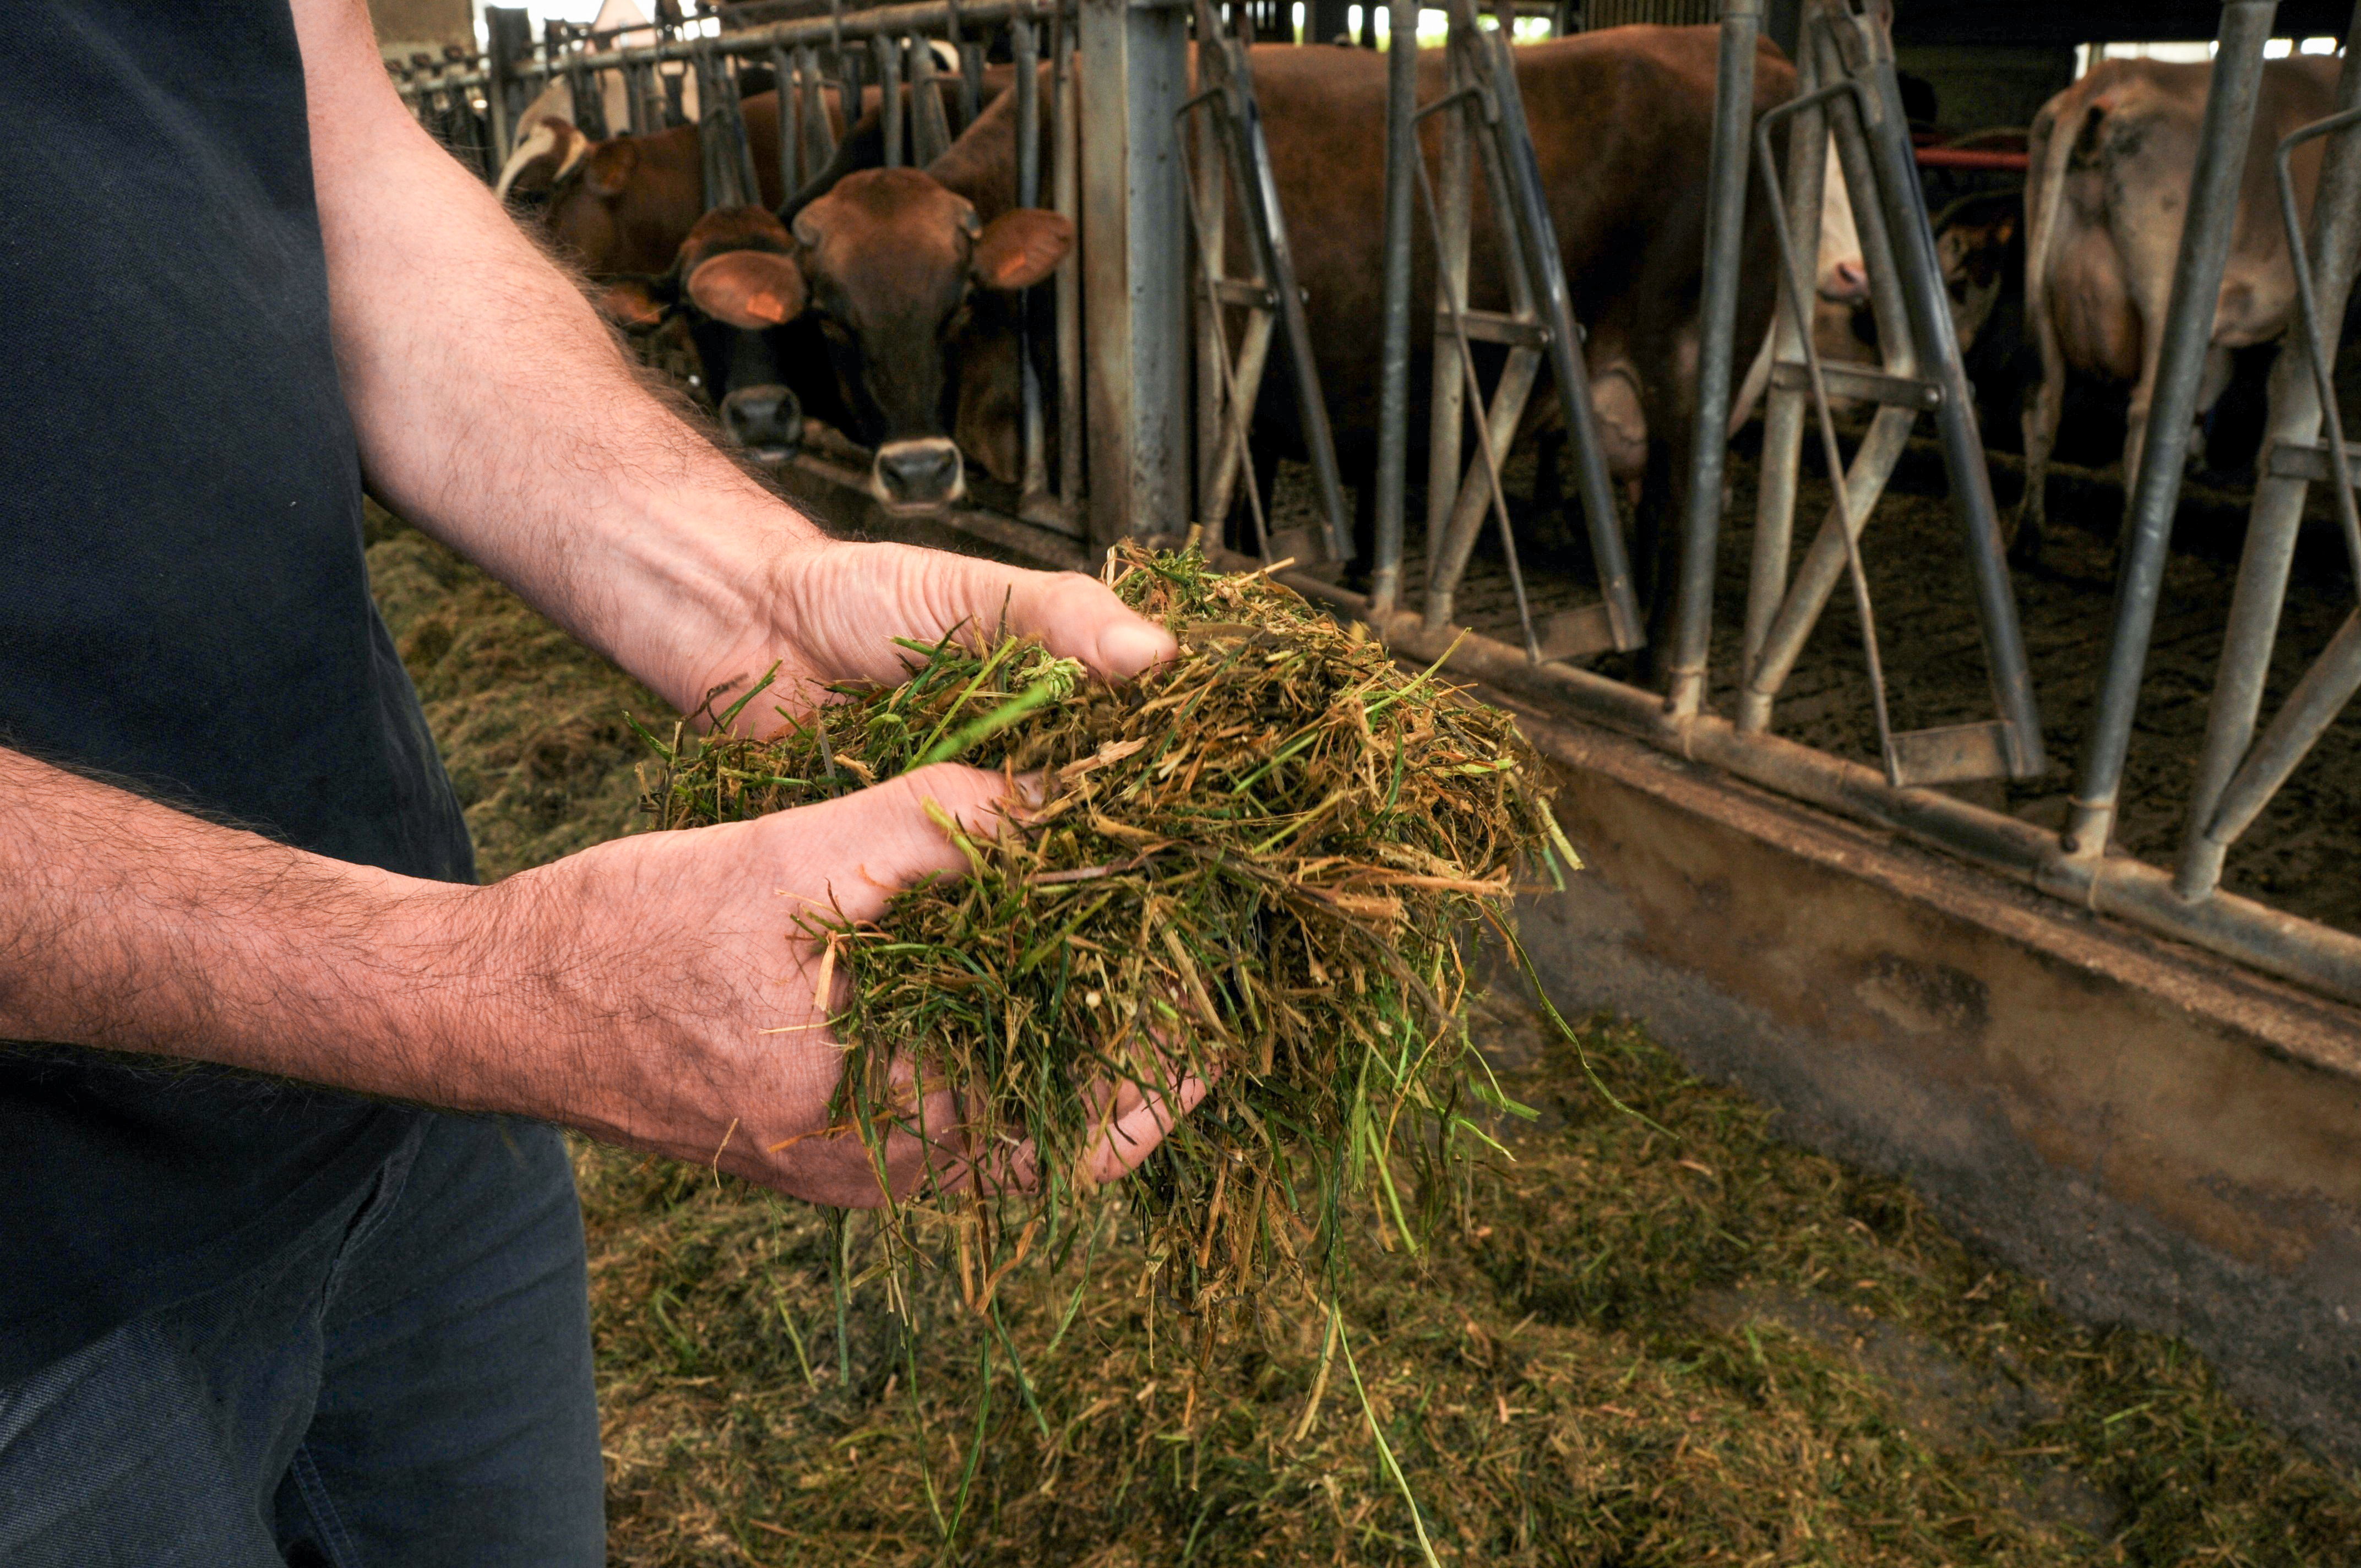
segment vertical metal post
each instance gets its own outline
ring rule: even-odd
[[[2291,334],[2273,367],[2268,394],[2269,416],[2217,674],[2209,701],[2207,730],[2189,806],[2175,891],[2189,900],[2209,896],[2217,887],[2227,846],[2209,839],[2206,831],[2255,735],[2309,487],[2306,481],[2273,470],[2274,448],[2311,445],[2318,437],[2324,413],[2310,358]],[[2323,324],[2343,322],[2361,253],[2361,132],[2348,131],[2330,138],[2319,172],[2309,250],[2319,288],[2317,317]],[[2361,63],[2352,45],[2361,41],[2361,5],[2356,5],[2334,106],[2340,115],[2361,105]],[[2336,336],[2332,328],[2326,348],[2334,355]]]
[[[1751,133],[1753,120],[1754,69],[1763,0],[1725,0],[1721,16],[1714,121],[1708,169],[1697,390],[1685,516],[1681,521],[1681,551],[1667,691],[1667,711],[1677,719],[1696,717],[1703,707],[1725,461]],[[1561,389],[1562,400],[1576,395],[1573,389]]]
[[[2011,777],[2033,777],[2046,769],[2038,718],[1982,435],[1974,419],[1974,403],[1907,133],[1890,32],[1874,15],[1849,15],[1839,31],[1841,48],[1860,53],[1850,62],[1866,92],[1865,110],[1885,120],[1891,133],[1869,138],[1883,213],[1899,266],[1899,280],[1919,374],[1934,383],[1941,398],[1933,413],[1976,594],[1992,692],[2007,737]],[[2188,391],[2192,398],[2228,242],[2228,219],[2235,215],[2237,160],[2229,167],[2228,203],[2205,294],[2206,314],[2191,364]],[[2261,0],[2263,34],[2257,35],[2255,82],[2259,83],[2259,49],[2277,0]],[[2250,82],[2243,124],[2252,118],[2253,86]],[[2172,475],[2177,488],[2179,454]]]
[[[1370,605],[1379,618],[1394,610],[1399,598],[1403,549],[1408,430],[1414,160],[1420,155],[1414,121],[1419,52],[1417,43],[1418,0],[1389,0],[1387,167],[1378,445],[1375,487],[1375,560],[1371,578]]]
[[[486,95],[492,169],[503,166],[512,148],[515,123],[524,108],[523,85],[515,69],[533,53],[530,14],[522,7],[487,6],[485,12],[489,44]]]
[[[1637,647],[1645,634],[1637,622],[1619,510],[1598,436],[1587,367],[1563,269],[1563,258],[1521,98],[1512,46],[1514,10],[1503,0],[1499,28],[1492,35],[1494,90],[1502,103],[1501,123],[1514,131],[1490,138],[1500,149],[1495,181],[1495,202],[1503,209],[1517,209],[1516,232],[1539,319],[1548,332],[1547,356],[1561,391],[1560,411],[1568,438],[1613,642],[1619,648]],[[1516,580],[1514,542],[1506,537],[1505,508],[1503,547]]]
[[[1059,488],[1061,509],[1070,526],[1081,521],[1081,503],[1085,486],[1084,465],[1082,277],[1079,256],[1071,248],[1057,273],[1056,289],[1060,455]],[[1052,136],[1052,208],[1080,228],[1079,94],[1075,77],[1073,39],[1064,13],[1054,14],[1051,26]]]
[[[1756,520],[1741,647],[1741,675],[1750,682],[1787,592],[1800,460],[1808,400],[1806,389],[1773,385],[1767,392],[1759,470]],[[1815,106],[1798,113],[1788,128],[1788,223],[1792,234],[1811,236],[1816,277],[1829,135],[1828,109]],[[1773,364],[1804,360],[1803,338],[1814,323],[1797,321],[1786,305],[1784,290],[1774,313]],[[1771,705],[1767,696],[1755,700],[1750,685],[1741,684],[1736,723],[1741,732],[1759,733],[1769,728]],[[1818,49],[1795,50],[1799,96],[1810,96],[1821,84]]]
[[[1038,49],[1032,17],[1021,12],[1010,19],[1011,57],[1016,70],[1017,205],[1022,209],[1039,206],[1041,128]],[[1034,352],[1032,294],[1027,290],[1017,299],[1019,372],[1022,399],[1020,513],[1047,499],[1048,476],[1041,389]]]
[[[924,170],[950,146],[952,137],[944,105],[931,40],[922,35],[908,39],[908,72],[910,83],[910,133],[914,148],[912,164]]]
[[[801,184],[797,160],[801,139],[797,119],[798,97],[796,90],[795,69],[789,49],[783,45],[772,47],[768,55],[774,74],[776,113],[777,169],[781,203],[792,198]]]
[[[879,109],[884,139],[884,164],[888,169],[900,167],[905,161],[904,130],[905,117],[901,102],[902,40],[880,33],[872,39],[881,93]]]
[[[1209,289],[1191,291],[1197,313],[1195,384],[1196,485],[1194,515],[1213,529],[1225,526],[1232,496],[1223,468],[1230,422],[1225,416],[1229,345],[1225,304]],[[1191,193],[1191,209],[1211,280],[1225,276],[1229,198],[1218,127],[1213,113],[1193,114],[1184,133],[1192,138],[1191,170],[1198,187]]]
[[[2080,782],[2061,845],[2070,855],[2103,856],[2112,831],[2138,692],[2147,656],[2201,378],[2238,205],[2239,190],[2277,0],[2225,0],[2157,372],[2124,544],[2114,627]]]
[[[1439,115],[1439,166],[1434,186],[1436,211],[1436,299],[1428,327],[1433,340],[1426,523],[1430,586],[1427,620],[1431,630],[1439,629],[1448,616],[1439,617],[1432,590],[1433,552],[1447,535],[1455,502],[1466,417],[1464,369],[1456,357],[1456,343],[1441,319],[1447,302],[1466,299],[1469,272],[1469,235],[1472,202],[1472,148],[1464,115],[1449,111]],[[1455,10],[1445,50],[1445,94],[1456,93],[1468,88],[1459,46],[1462,22]]]
[[[806,45],[796,50],[801,104],[799,117],[802,144],[802,182],[808,182],[829,163],[834,154],[836,138],[829,126],[818,49]],[[791,190],[785,199],[791,199],[796,192]]]
[[[1172,128],[1188,87],[1188,11],[1135,6],[1123,0],[1082,0],[1079,13],[1081,159],[1092,544],[1102,549],[1128,535],[1177,531],[1187,516],[1189,490],[1187,281],[1184,192]]]

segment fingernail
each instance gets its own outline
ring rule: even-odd
[[[1038,771],[1016,775],[1013,778],[1013,799],[1021,806],[1029,808],[1038,807],[1046,800],[1046,792],[1042,774]]]
[[[1170,634],[1143,621],[1126,620],[1103,630],[1098,641],[1099,665],[1107,674],[1121,679],[1132,677],[1154,664],[1169,660],[1177,652],[1177,645]]]

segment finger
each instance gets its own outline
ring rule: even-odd
[[[1087,1185],[1116,1180],[1138,1167],[1159,1145],[1182,1116],[1193,1110],[1211,1090],[1209,1080],[1193,1074],[1183,1077],[1174,1088],[1143,1091],[1136,1106],[1116,1115],[1102,1135],[1097,1147],[1090,1152],[1081,1177]]]
[[[1116,681],[1130,679],[1150,667],[1178,657],[1178,642],[1169,631],[1134,612],[1104,584],[1076,573],[1025,573],[1012,586],[1006,601],[1010,629],[1040,639],[1055,655],[1078,659],[1102,677]]]
[[[953,873],[968,869],[968,858],[928,808],[931,805],[972,838],[994,839],[1012,790],[1005,775],[951,762],[923,768],[837,799],[762,819],[767,829],[786,837],[793,854],[813,872],[803,885],[822,884],[837,910],[855,921],[875,918],[893,894],[930,874]]]

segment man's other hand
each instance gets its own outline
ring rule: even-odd
[[[876,1205],[883,1198],[876,1168],[861,1139],[829,1124],[844,1058],[826,1022],[846,988],[805,926],[875,919],[897,890],[932,875],[968,875],[968,861],[925,809],[930,801],[976,837],[994,832],[1009,785],[1001,775],[942,763],[829,802],[741,823],[620,839],[482,890],[465,916],[517,956],[522,984],[507,999],[488,999],[515,1036],[519,1083],[534,1113],[578,1127],[600,1139],[719,1167],[807,1200],[845,1206]],[[898,1132],[888,1140],[887,1169],[897,1196],[913,1191],[930,1163],[945,1179],[1025,1186],[1037,1178],[1029,1148],[979,1160],[964,1142],[954,1092],[930,1092],[923,1107],[928,1140]],[[1102,1142],[1073,1176],[1084,1184],[1111,1179],[1137,1166],[1206,1090],[1192,1078],[1159,1089],[1128,1082],[1089,1090],[1109,1106]],[[906,1080],[918,1064],[897,1064]]]
[[[780,554],[749,591],[746,632],[703,668],[684,672],[679,700],[691,708],[718,689],[714,706],[720,710],[777,663],[777,683],[748,708],[741,730],[762,735],[778,727],[775,708],[799,714],[816,703],[826,685],[851,679],[895,683],[905,678],[909,653],[893,641],[897,637],[931,642],[960,628],[986,640],[1002,630],[1038,637],[1056,656],[1077,659],[1103,680],[1123,681],[1178,654],[1173,635],[1128,609],[1107,587],[1082,574],[1028,571],[960,554],[904,545],[816,540]]]

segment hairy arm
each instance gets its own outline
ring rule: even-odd
[[[810,1200],[858,1206],[881,1199],[868,1155],[849,1137],[821,1135],[842,1061],[819,1005],[818,952],[796,916],[833,906],[854,920],[876,916],[895,887],[965,862],[922,812],[928,799],[987,831],[1005,785],[998,776],[949,765],[761,822],[621,839],[485,888],[431,883],[327,859],[214,824],[0,749],[0,799],[9,803],[0,868],[0,1036],[198,1059],[453,1109],[515,1113],[572,1125],[603,1139],[725,1168]],[[1112,1176],[1142,1159],[1173,1118],[1164,1095],[1120,1084],[1089,1177]],[[945,1130],[936,1149],[902,1135],[888,1153],[896,1188],[908,1190],[930,1159],[961,1168],[954,1103],[948,1093],[929,1102],[926,1124]],[[1178,1096],[1183,1108],[1204,1091],[1191,1082]]]
[[[644,389],[582,294],[522,236],[489,193],[413,123],[383,71],[361,0],[296,0],[338,356],[370,487],[397,512],[469,556],[684,710],[695,710],[708,691],[755,678],[775,659],[793,683],[896,674],[892,636],[937,637],[962,620],[1011,621],[1108,676],[1124,677],[1172,652],[1171,641],[1083,576],[1019,571],[937,552],[829,541]]]

